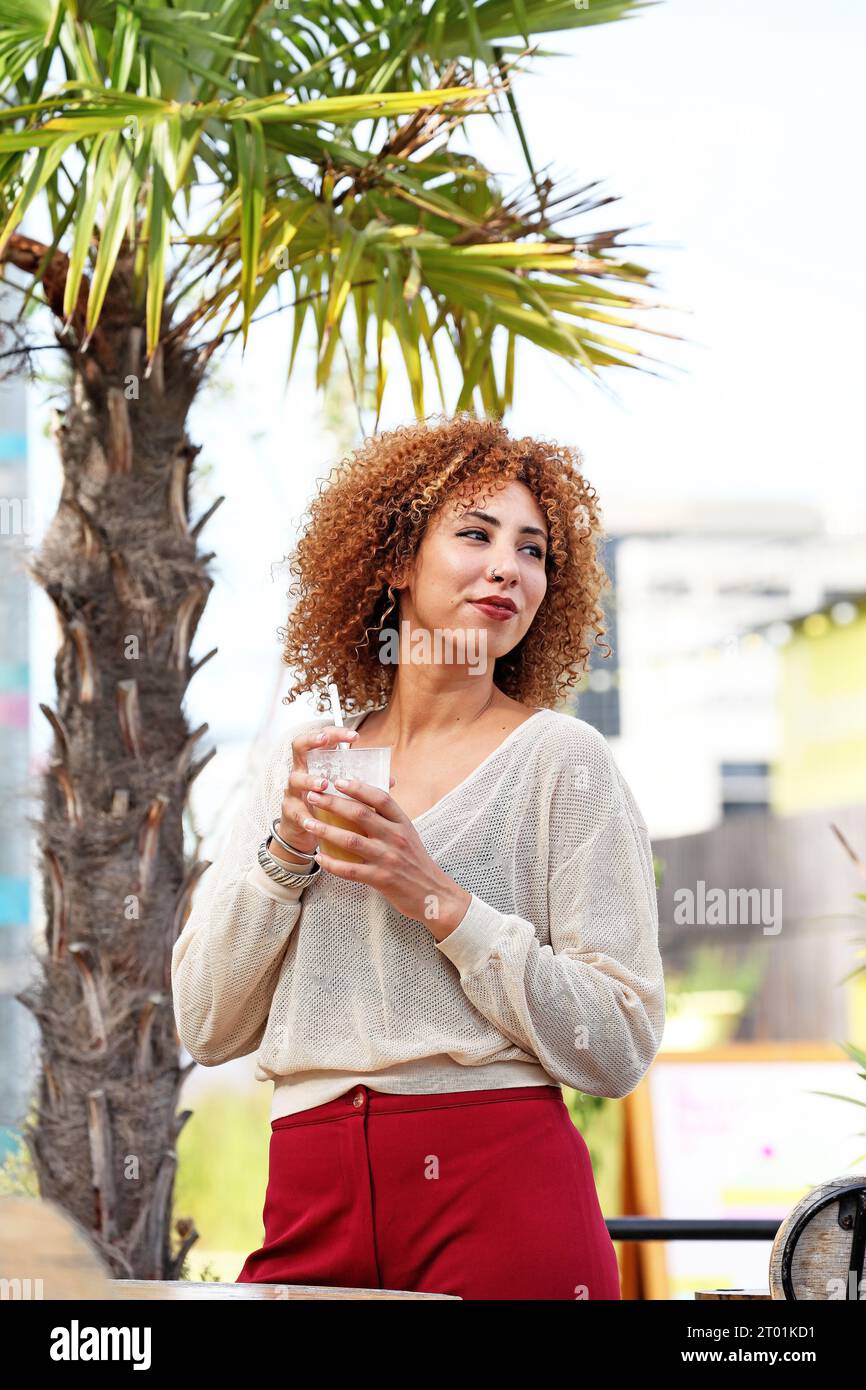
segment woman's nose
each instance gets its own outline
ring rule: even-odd
[[[507,582],[513,579],[518,571],[513,555],[503,554],[498,557],[489,559],[486,572],[488,577],[495,576]]]

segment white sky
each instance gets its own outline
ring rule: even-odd
[[[658,323],[695,339],[691,347],[644,337],[649,352],[682,365],[669,381],[620,370],[609,378],[618,402],[533,347],[518,354],[517,405],[505,421],[514,434],[538,434],[580,447],[604,507],[623,497],[778,499],[818,502],[839,525],[856,528],[866,513],[866,472],[861,431],[864,204],[862,178],[864,7],[860,0],[668,0],[628,21],[548,38],[542,46],[571,56],[534,60],[535,75],[518,77],[515,90],[534,160],[568,188],[596,179],[622,200],[596,213],[594,225],[639,227],[630,240],[667,245],[635,247],[632,256],[656,269],[654,296],[691,311]],[[206,718],[222,752],[203,776],[216,782],[225,739],[243,741],[288,712],[274,704],[288,684],[275,631],[284,618],[285,574],[271,569],[294,543],[294,526],[315,486],[342,451],[324,432],[308,366],[282,393],[292,321],[288,312],[258,324],[243,362],[235,349],[220,370],[230,394],[201,397],[190,415],[189,436],[201,445],[195,516],[220,492],[228,498],[202,535],[203,547],[217,551],[216,585],[193,647],[196,659],[217,644],[221,653],[192,681],[187,706],[191,727]],[[513,187],[526,178],[522,156],[507,115],[500,133],[481,117],[471,123],[472,148]],[[34,606],[34,698],[52,702],[55,620],[38,591]],[[53,446],[41,436],[44,413],[34,407],[30,424],[37,505],[49,516],[60,492]],[[395,362],[380,427],[411,419],[410,398]],[[32,730],[41,747],[49,733],[38,712]],[[428,412],[442,408],[434,387],[425,402]]]
[[[603,178],[605,190],[624,197],[595,215],[606,225],[639,225],[635,240],[667,243],[670,250],[636,249],[634,258],[659,269],[660,298],[692,310],[671,326],[700,344],[689,348],[656,338],[649,351],[664,358],[670,346],[689,374],[674,373],[672,384],[633,372],[615,372],[620,407],[555,362],[524,353],[519,401],[508,423],[521,432],[545,431],[583,448],[587,473],[603,496],[614,491],[797,499],[866,505],[866,472],[859,415],[864,359],[862,341],[864,207],[862,153],[866,92],[862,79],[866,8],[859,0],[725,0],[669,0],[624,22],[557,37],[548,47],[571,50],[571,58],[543,60],[543,76],[521,80],[517,97],[534,158],[562,177]],[[505,169],[505,141],[500,141],[489,162]]]

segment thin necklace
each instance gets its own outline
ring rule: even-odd
[[[486,710],[492,702],[494,691],[492,688],[491,694],[486,704],[482,709],[470,722],[475,722]]]

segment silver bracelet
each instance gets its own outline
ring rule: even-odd
[[[282,847],[304,860],[309,864],[313,862],[314,858],[314,853],[308,853],[297,849],[281,837],[277,828],[279,817],[275,817],[271,824],[271,834],[268,838],[274,838]]]
[[[299,869],[295,871],[281,861],[276,860],[269,852],[270,836],[261,843],[258,852],[258,862],[265,873],[276,882],[288,886],[304,886],[313,880],[321,871],[321,866],[315,862],[310,868]]]

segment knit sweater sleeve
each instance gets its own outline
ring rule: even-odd
[[[458,969],[461,987],[473,1006],[519,1047],[535,1057],[555,1081],[590,1094],[620,1099],[637,1086],[659,1049],[664,1029],[665,991],[658,941],[658,913],[649,834],[629,787],[608,756],[606,793],[599,823],[575,845],[567,823],[552,824],[552,863],[548,888],[550,945],[540,943],[534,924],[520,916],[496,910],[474,894],[461,923],[436,946]],[[565,815],[566,807],[555,805],[554,817]]]
[[[173,948],[171,970],[174,1014],[179,1038],[192,1057],[203,1066],[212,1066],[255,1052],[262,1040],[286,949],[301,912],[301,896],[307,885],[279,885],[264,872],[257,860],[258,847],[270,831],[270,821],[279,814],[283,793],[291,768],[291,740],[312,721],[307,721],[270,748],[263,768],[237,809],[223,850],[204,875],[195,894],[193,908]]]

